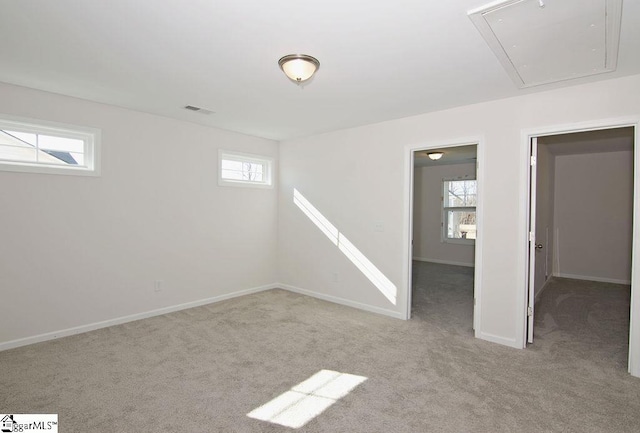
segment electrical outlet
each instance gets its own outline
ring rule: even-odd
[[[377,232],[384,232],[384,224],[382,221],[378,221],[374,223],[374,231]]]
[[[161,292],[163,288],[163,282],[160,280],[155,280],[154,283],[154,292]]]

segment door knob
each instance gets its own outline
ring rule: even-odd
[[[535,244],[535,249],[542,249],[543,247],[543,245],[541,244]]]

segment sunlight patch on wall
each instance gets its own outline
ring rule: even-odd
[[[361,252],[341,233],[339,233],[338,246],[343,253],[378,289],[391,303],[396,304],[397,287],[374,265],[369,261],[365,255]]]
[[[296,189],[294,189],[294,202],[316,226],[331,240],[334,245],[338,246],[338,237],[339,233],[336,227],[332,224]]]
[[[247,414],[248,417],[293,428],[300,428],[319,415],[367,379],[366,377],[354,375],[328,370],[322,370],[309,378],[277,397]]]
[[[294,202],[302,211],[329,239],[374,285],[393,305],[396,305],[397,299],[397,287],[358,249],[323,215],[294,187]]]

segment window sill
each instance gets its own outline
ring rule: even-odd
[[[444,243],[462,245],[466,245],[471,246],[475,245],[475,239],[452,239],[446,238],[448,239],[444,239],[440,242]]]
[[[98,170],[84,167],[59,167],[25,163],[10,163],[0,162],[0,171],[25,173],[42,174],[67,175],[78,176],[91,176],[95,177],[100,176],[100,172]]]

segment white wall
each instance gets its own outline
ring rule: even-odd
[[[526,237],[526,149],[523,131],[538,131],[591,122],[640,116],[640,75],[457,108],[280,143],[280,191],[216,187],[216,158],[218,147],[276,156],[277,143],[141,113],[22,88],[0,84],[0,112],[103,129],[102,177],[94,178],[0,172],[0,291],[12,303],[0,316],[0,343],[201,299],[279,281],[317,295],[400,317],[406,310],[407,211],[408,169],[405,161],[410,147],[481,141],[483,150],[479,157],[484,175],[481,286],[479,337],[520,348],[523,342]],[[398,301],[392,304],[293,203],[294,187],[307,197],[398,289]],[[153,279],[162,279],[166,289],[158,294],[152,293]],[[640,321],[633,321],[638,336]]]
[[[442,196],[443,180],[466,176],[470,179],[475,179],[475,164],[459,164],[416,167],[414,171],[414,186],[413,253],[414,259],[469,266],[474,266],[474,245],[466,245],[442,242]]]
[[[279,268],[282,282],[325,296],[360,304],[396,315],[404,315],[407,303],[405,263],[408,251],[405,237],[408,221],[406,197],[408,169],[406,156],[410,147],[482,140],[484,150],[478,161],[484,165],[482,256],[479,337],[516,347],[524,345],[524,313],[526,237],[526,183],[527,163],[526,132],[586,122],[640,115],[640,75],[636,75],[458,108],[284,142],[280,146],[281,178],[279,202]],[[385,298],[319,231],[292,202],[293,188],[298,189],[362,251],[399,289],[398,301],[394,304]],[[376,222],[383,223],[384,231],[376,231]],[[332,273],[339,273],[339,282],[332,282]]]
[[[553,275],[554,243],[554,207],[555,173],[555,157],[544,144],[539,144],[537,151],[536,178],[536,238],[535,242],[543,245],[542,249],[537,249],[535,259],[535,268],[534,293],[537,300],[546,281]]]
[[[631,276],[632,207],[633,201],[633,151],[628,151],[570,155],[557,155],[556,160],[555,224],[557,231],[556,248],[558,255],[555,261],[554,273],[559,276],[625,283],[629,284]]]
[[[99,128],[102,132],[102,177],[88,177],[0,172],[0,288],[3,304],[0,320],[0,344],[24,338],[250,289],[277,281],[276,255],[277,235],[277,189],[217,187],[217,148],[277,156],[277,143],[175,120],[0,83],[0,113]],[[163,290],[157,294],[153,290],[154,280],[163,280]]]

